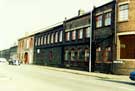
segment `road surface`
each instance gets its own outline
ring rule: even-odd
[[[135,82],[129,81],[122,81],[109,79],[103,78],[92,77],[90,76],[80,75],[64,72],[57,71],[53,70],[45,69],[46,68],[42,66],[26,65],[16,66],[0,63],[0,91],[135,91]]]

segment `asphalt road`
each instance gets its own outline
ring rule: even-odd
[[[16,66],[0,63],[0,91],[135,91],[135,82],[127,81],[123,81],[115,80],[104,78],[91,77],[91,76],[80,75],[69,73],[52,70],[46,69],[44,68],[46,67],[40,66],[26,65]]]

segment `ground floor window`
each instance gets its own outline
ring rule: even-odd
[[[133,35],[122,35],[124,36],[119,36],[120,44],[119,42],[120,48],[120,58],[123,59],[135,59],[135,42],[134,44],[135,40],[135,36]]]
[[[75,61],[76,59],[76,53],[74,49],[72,49],[71,52],[71,61]]]
[[[89,61],[89,53],[90,55],[89,51],[90,53],[89,48],[86,48],[86,46],[78,46],[76,47],[70,47],[65,49],[65,53],[64,58],[67,62],[67,60],[74,61]]]
[[[103,61],[107,62],[105,61],[111,61],[111,47],[108,47],[104,49],[103,54]]]
[[[100,62],[102,60],[102,56],[101,47],[98,47],[96,50],[96,62]]]
[[[65,58],[66,62],[68,60],[70,60],[70,54],[69,50],[65,50]]]
[[[84,57],[84,53],[82,48],[78,48],[77,53],[78,61],[82,61]]]
[[[101,47],[98,47],[96,50],[96,62],[98,63],[102,62],[106,62],[111,61],[111,47],[102,48],[101,50]]]
[[[89,61],[89,56],[90,52],[88,48],[86,48],[85,51],[85,61]]]

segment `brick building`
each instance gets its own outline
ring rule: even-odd
[[[18,58],[22,63],[27,64],[32,64],[33,62],[33,57],[34,43],[34,36],[32,35],[28,35],[24,37],[19,39],[18,42],[18,47],[17,52]]]
[[[35,34],[34,37],[35,40],[34,41],[35,45],[34,43],[34,64],[42,65],[57,66],[61,66],[63,62],[63,45],[62,47],[63,43],[63,23],[58,23],[56,24],[51,26],[51,27],[44,29],[41,31]]]
[[[115,59],[115,29],[115,1],[111,1],[113,2],[110,2],[104,5],[94,8],[93,12],[92,31],[93,32],[92,35],[93,36],[92,41],[92,59],[95,63],[94,68],[95,68],[94,70],[96,71],[108,73],[111,73],[112,71],[113,60]]]
[[[117,39],[117,60],[114,64],[114,73],[117,74],[128,74],[135,69],[135,14],[134,16],[135,12],[135,0],[117,0],[116,8],[117,8],[116,14],[117,24],[117,37],[116,35]]]
[[[78,15],[78,16],[65,20],[64,25],[64,43],[63,41],[64,49],[64,64],[67,68],[68,67],[76,69],[87,70],[89,69],[89,63],[90,47],[90,35],[91,29],[90,20],[91,22],[90,18],[91,14],[90,12],[82,14],[81,12],[81,15],[79,10]]]

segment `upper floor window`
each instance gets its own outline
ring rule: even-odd
[[[30,38],[30,48],[34,47],[33,46],[33,38]]]
[[[63,31],[60,31],[59,40],[61,43],[62,41],[62,37]]]
[[[43,45],[43,35],[41,38],[41,45]]]
[[[76,30],[72,31],[72,40],[75,40],[76,38],[76,31],[74,31]]]
[[[55,43],[59,42],[58,41],[58,32],[56,32],[55,35]]]
[[[105,26],[111,25],[111,12],[107,13],[105,15]]]
[[[82,39],[83,37],[83,29],[80,29],[78,32],[78,39]]]
[[[97,27],[102,27],[102,15],[98,15],[100,16],[96,16],[96,27],[99,28]]]
[[[44,44],[46,44],[46,39],[47,39],[45,35],[44,37]]]
[[[69,41],[70,39],[70,32],[66,32],[66,41]]]
[[[31,40],[27,39],[26,40],[26,48],[29,48],[29,41]]]
[[[54,41],[54,33],[52,33],[51,38],[51,43],[55,42]]]
[[[35,46],[37,46],[38,42],[37,38],[35,38]]]
[[[50,42],[50,34],[48,34],[47,39],[47,44],[51,43]]]
[[[124,21],[128,20],[128,8],[129,8],[128,4],[122,4],[124,5],[119,5],[119,21]]]
[[[91,29],[90,27],[87,27],[85,31],[86,31],[86,38],[89,38],[90,36],[91,31],[90,33]]]
[[[40,45],[40,38],[38,38],[38,45]]]

